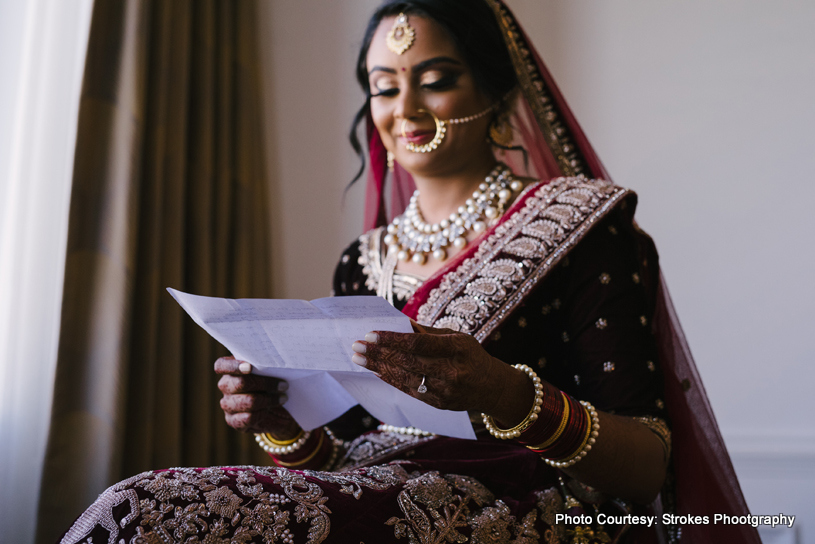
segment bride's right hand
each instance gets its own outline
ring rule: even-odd
[[[224,411],[227,424],[241,432],[270,433],[277,438],[284,439],[298,434],[300,428],[289,413],[281,406],[287,399],[285,392],[288,388],[288,383],[280,379],[251,374],[252,367],[249,363],[237,360],[233,357],[222,357],[215,362],[215,372],[221,376],[217,386],[224,395],[219,404]]]

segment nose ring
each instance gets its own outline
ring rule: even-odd
[[[436,150],[444,139],[447,130],[446,121],[441,120],[431,111],[423,109],[418,109],[416,113],[425,113],[433,117],[435,123],[436,129],[435,135],[431,141],[422,145],[417,145],[412,142],[407,142],[406,147],[407,150],[415,153],[428,153]],[[401,126],[401,136],[407,140],[406,131],[406,125],[409,119],[403,119]]]

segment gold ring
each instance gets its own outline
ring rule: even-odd
[[[406,142],[406,150],[416,153],[428,153],[436,150],[443,140],[446,134],[446,122],[440,119],[431,111],[424,109],[418,109],[416,113],[425,113],[431,116],[434,120],[436,128],[435,134],[432,140],[426,144],[418,146],[412,142]],[[407,140],[406,129],[407,118],[402,120],[401,129],[401,136]]]

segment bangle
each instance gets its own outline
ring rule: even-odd
[[[433,436],[433,433],[429,432],[413,427],[400,427],[394,426],[387,424],[380,424],[377,428],[378,431],[383,432],[388,432],[407,435],[411,435],[424,437],[429,436]]]
[[[255,440],[263,450],[272,455],[287,454],[295,452],[303,446],[311,435],[311,431],[304,431],[301,429],[297,436],[292,439],[281,441],[274,438],[268,433],[255,433]]]
[[[290,462],[284,462],[273,456],[273,462],[277,465],[283,467],[294,467],[304,465],[310,461],[321,451],[325,438],[325,434],[321,433],[316,447],[315,447],[314,451],[307,456],[305,458]]]
[[[566,427],[569,417],[570,410],[569,409],[569,402],[564,393],[561,392],[561,396],[564,404],[563,415],[559,426],[551,437],[544,442],[538,445],[527,445],[526,447],[532,450],[542,450],[552,445],[563,433]]]
[[[587,427],[585,436],[579,448],[574,454],[561,461],[557,461],[550,459],[544,459],[548,464],[557,468],[566,468],[575,464],[584,458],[592,448],[599,433],[599,418],[596,410],[593,405],[586,401],[580,401],[586,411],[591,423]]]
[[[327,471],[331,469],[336,462],[344,442],[336,437],[328,427],[323,427],[325,433],[331,442],[332,450],[328,460],[323,465],[320,470],[323,471]]]
[[[528,365],[518,364],[513,367],[522,371],[529,376],[533,383],[535,392],[535,396],[532,408],[523,421],[510,429],[501,429],[496,426],[492,417],[482,413],[483,422],[488,430],[494,437],[502,439],[511,439],[519,437],[521,433],[530,427],[538,418],[543,400],[543,387],[540,379],[534,371]]]

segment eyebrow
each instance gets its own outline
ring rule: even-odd
[[[439,56],[421,62],[413,66],[412,71],[417,72],[424,70],[429,67],[437,64],[446,63],[458,65],[463,64],[459,61],[448,56]],[[379,71],[393,74],[397,73],[395,69],[381,66],[375,66],[369,71],[369,75],[376,71]]]

